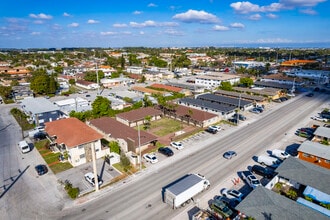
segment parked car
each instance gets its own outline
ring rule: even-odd
[[[38,175],[40,176],[45,174],[49,171],[48,170],[47,166],[43,164],[38,164],[40,165],[35,166],[35,169]]]
[[[172,156],[174,154],[172,150],[168,147],[160,147],[158,150],[158,152],[163,154],[169,157],[170,156]]]
[[[215,134],[219,131],[218,130],[213,128],[209,126],[205,131],[209,132],[210,133]]]
[[[85,180],[91,184],[93,186],[95,186],[95,182],[94,173],[90,172],[88,174],[87,172],[84,176]],[[98,180],[99,186],[102,185],[103,182],[99,176],[97,176]]]
[[[253,108],[249,110],[251,113],[260,114],[261,113],[257,108]]]
[[[243,181],[244,179],[248,185],[253,189],[254,189],[259,186],[261,186],[261,184],[259,180],[249,171],[242,171],[241,173]]]
[[[225,188],[221,190],[221,193],[224,197],[235,200],[239,202],[241,202],[244,196],[244,194],[239,191],[234,189],[229,189]]]
[[[274,156],[282,160],[286,159],[291,156],[286,152],[282,150],[278,149],[275,149],[271,151],[271,156]]]
[[[37,132],[39,133],[35,133],[33,137],[35,140],[41,140],[46,139],[47,135],[47,133],[43,132]]]
[[[317,116],[311,116],[311,119],[323,122],[327,122],[328,120],[328,119]]]
[[[170,145],[178,150],[182,150],[184,147],[182,142],[171,142]]]
[[[263,177],[265,177],[269,179],[273,178],[276,174],[276,172],[272,169],[258,165],[253,165],[251,169],[251,172],[259,175]]]
[[[212,125],[208,127],[212,128],[210,129],[216,129],[214,130],[220,131],[222,129],[221,126],[217,125]]]
[[[158,159],[155,154],[144,154],[143,157],[146,161],[152,163],[153,164],[158,162]]]
[[[279,159],[265,155],[261,155],[257,157],[257,162],[263,165],[268,166],[273,168],[277,168],[281,163],[281,161]]]
[[[224,153],[223,156],[225,159],[232,159],[232,157],[237,156],[237,153],[234,151],[228,151]]]
[[[239,120],[245,121],[246,119],[246,117],[244,115],[235,113],[233,116],[233,118],[236,118],[237,120],[237,116]]]
[[[233,219],[238,215],[238,211],[226,205],[223,201],[215,200],[211,203],[210,207],[211,209],[212,210],[220,215],[225,219]]]
[[[280,97],[279,100],[280,98],[281,102],[287,101],[289,99],[286,97]]]
[[[314,95],[314,93],[309,93],[305,96],[309,97],[313,97]]]
[[[219,201],[225,203],[228,207],[235,208],[239,202],[239,201],[233,199],[227,198],[228,197],[217,195],[219,196],[215,196],[214,199],[215,201]]]
[[[238,122],[237,118],[229,118],[228,121],[235,124],[238,124]]]
[[[311,138],[313,135],[305,131],[297,131],[295,134],[298,136],[306,138]]]

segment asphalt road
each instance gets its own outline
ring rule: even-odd
[[[172,210],[168,205],[162,202],[161,195],[161,188],[171,182],[187,173],[200,173],[206,176],[211,182],[211,190],[219,191],[216,187],[239,170],[246,169],[246,161],[252,161],[253,156],[262,154],[270,146],[284,138],[287,131],[291,130],[300,122],[310,117],[312,112],[327,101],[329,101],[329,96],[319,94],[312,98],[303,96],[294,98],[280,108],[266,112],[261,115],[254,115],[255,121],[238,127],[233,127],[219,135],[203,134],[197,139],[190,142],[188,147],[173,157],[151,166],[129,178],[112,186],[73,201],[68,200],[62,188],[57,182],[56,176],[50,173],[38,178],[33,167],[42,161],[41,157],[36,150],[24,155],[18,151],[17,144],[21,137],[20,129],[8,112],[10,106],[0,106],[0,176],[1,185],[0,212],[1,219],[125,219],[175,219],[179,216],[189,219],[185,209]],[[235,150],[238,154],[237,158],[230,160],[222,159],[222,153],[228,150]],[[201,194],[197,199],[202,199],[205,194]]]
[[[243,164],[247,161],[251,161],[254,156],[265,153],[268,147],[284,138],[286,132],[293,129],[300,121],[309,118],[311,113],[326,101],[329,101],[328,96],[324,95],[318,95],[311,99],[304,96],[295,98],[275,111],[270,111],[264,116],[254,122],[240,128],[235,128],[225,136],[214,136],[211,138],[205,138],[201,144],[193,146],[197,149],[195,150],[191,147],[187,150],[184,156],[180,156],[179,160],[170,160],[149,169],[140,174],[136,177],[128,180],[124,184],[115,186],[102,193],[97,199],[95,195],[84,198],[93,201],[62,211],[62,219],[168,219],[175,219],[176,216],[181,214],[182,210],[172,210],[168,205],[163,203],[161,197],[161,188],[171,182],[187,173],[192,173],[196,172],[205,175],[211,182],[211,188],[216,187],[225,179],[237,170],[246,169]],[[226,150],[235,150],[239,154],[236,160],[225,160],[221,156]]]

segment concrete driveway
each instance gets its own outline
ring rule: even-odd
[[[80,194],[84,194],[94,190],[94,187],[89,183],[85,180],[84,175],[89,172],[93,172],[93,169],[92,162],[90,162],[83,165],[78,166],[62,172],[57,174],[56,175],[59,181],[63,181],[63,182],[67,180],[71,182],[73,187],[78,187],[80,190]],[[105,159],[98,159],[97,162],[97,168],[98,174],[103,181],[103,183],[100,187],[107,185],[114,178],[122,174],[103,160]]]

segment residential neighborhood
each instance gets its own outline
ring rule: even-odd
[[[155,58],[145,51],[110,49],[88,49],[81,51],[62,50],[42,51],[20,51],[17,60],[10,59],[13,51],[2,51],[0,71],[1,120],[0,125],[8,134],[1,137],[4,143],[26,141],[28,148],[20,151],[20,159],[29,166],[33,164],[33,174],[39,178],[32,181],[48,181],[60,190],[58,198],[65,201],[64,216],[70,217],[70,210],[81,204],[88,206],[84,201],[100,200],[111,194],[128,192],[140,186],[141,190],[134,198],[149,197],[146,206],[150,211],[156,206],[165,217],[171,213],[169,219],[328,219],[330,215],[330,193],[327,186],[330,181],[330,120],[329,83],[330,71],[328,61],[319,61],[323,56],[307,61],[297,52],[297,60],[287,60],[283,51],[283,62],[274,59],[265,62],[256,58],[252,60],[241,55],[240,62],[226,55],[209,56],[205,53],[194,54],[192,49],[168,49]],[[15,181],[9,184],[7,177],[3,181],[2,195],[6,194]],[[188,189],[200,183],[200,179],[209,182],[194,193]],[[175,191],[171,201],[165,196],[166,186]],[[228,194],[228,190],[235,190],[241,194],[239,201]],[[171,187],[171,182],[175,183],[184,182],[187,189]],[[256,172],[251,168],[255,165],[261,166],[265,175]],[[27,63],[27,57],[37,55],[40,63],[36,64],[34,59]],[[272,153],[275,147],[287,157],[279,157]],[[12,132],[6,128],[12,124],[18,127]],[[142,189],[156,190],[148,195]],[[184,177],[204,170],[195,177]],[[261,51],[267,54],[274,54],[273,50]],[[24,174],[20,168],[18,178]],[[2,145],[4,149],[12,146]],[[157,60],[161,65],[154,65]],[[315,120],[316,116],[323,120]]]

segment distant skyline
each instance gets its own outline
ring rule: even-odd
[[[96,0],[92,1],[82,0],[48,0],[38,1],[34,0],[12,1],[5,0],[1,2],[0,13],[0,48],[19,48],[23,49],[34,48],[92,47],[167,47],[201,47],[205,46],[226,47],[321,47],[330,48],[330,4],[328,0],[257,0],[247,1],[197,0],[189,1],[185,0],[147,1],[143,0],[129,1]]]

